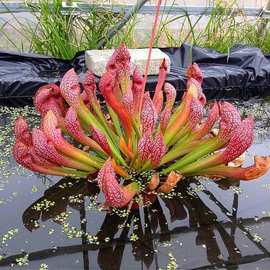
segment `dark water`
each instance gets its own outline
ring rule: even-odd
[[[18,111],[6,111],[2,108],[0,123],[1,130],[0,141],[1,145],[0,162],[0,226],[0,269],[11,269],[12,265],[16,269],[162,269],[270,269],[270,173],[256,181],[244,182],[221,181],[216,182],[203,178],[189,179],[183,180],[175,191],[176,195],[172,198],[153,198],[153,204],[149,207],[133,211],[128,216],[98,211],[98,205],[103,199],[95,185],[82,180],[62,179],[54,177],[47,178],[32,174],[19,168],[9,156],[12,140],[10,124],[18,114]],[[246,112],[255,114],[258,121],[256,132],[259,137],[247,153],[245,165],[251,164],[253,154],[269,155],[268,115],[267,106],[247,104]],[[28,110],[27,114],[31,116],[32,112]]]

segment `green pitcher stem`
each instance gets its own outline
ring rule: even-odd
[[[176,109],[173,113],[169,121],[168,127],[174,122],[179,115],[183,109],[184,106],[182,102]]]
[[[212,138],[207,144],[204,144],[197,147],[191,152],[179,160],[178,160],[173,164],[167,168],[162,171],[165,175],[166,174],[174,170],[179,170],[183,167],[210,153],[214,151],[218,148],[221,147],[220,143],[216,138]]]
[[[82,178],[86,178],[89,174],[94,172],[95,171],[90,172],[86,172],[73,169],[64,167],[55,167],[54,166],[53,171],[60,173],[66,174],[68,176],[74,177],[74,176]]]
[[[121,128],[121,126],[117,115],[107,103],[107,105],[108,111],[112,120],[114,126],[119,137],[122,137],[123,135]]]
[[[179,131],[172,139],[168,144],[167,146],[169,146],[167,147],[171,146],[175,144],[178,144],[179,140],[180,140],[184,137],[189,133],[190,133],[191,130],[188,125],[186,125],[181,129]]]
[[[186,166],[181,168],[179,171],[184,175],[191,173],[195,173],[195,174],[204,169],[218,165],[216,161],[217,154],[213,154],[213,155],[203,158]]]
[[[87,109],[87,110],[82,107],[80,110],[76,110],[81,120],[87,126],[92,126],[99,129],[100,130],[105,133],[105,131],[103,127],[97,120],[95,116]]]
[[[104,115],[101,111],[99,107],[95,104],[93,104],[93,108],[99,119],[102,124],[103,127],[106,132],[107,135],[111,137],[110,138],[114,141],[118,141],[119,139],[119,138],[112,130],[109,126],[107,121],[104,116]]]
[[[160,165],[162,165],[169,162],[174,160],[190,152],[196,147],[200,144],[200,141],[196,141],[187,143],[184,141],[178,145],[175,145],[162,159]]]

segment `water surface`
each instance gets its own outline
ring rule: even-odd
[[[143,269],[270,269],[270,173],[256,181],[242,182],[225,180],[217,182],[204,178],[187,179],[181,182],[172,196],[154,198],[151,206],[132,211],[127,217],[124,213],[106,213],[98,210],[98,205],[103,199],[96,185],[82,180],[54,177],[45,177],[32,173],[19,167],[10,156],[10,147],[13,142],[11,126],[20,111],[33,119],[31,124],[35,125],[37,121],[33,109],[8,109],[2,107],[0,121],[0,142],[1,146],[0,165],[0,270],[8,269],[12,267],[24,269]],[[245,166],[250,164],[254,154],[269,155],[269,145],[270,137],[268,133],[269,115],[268,103],[259,101],[239,104],[244,114],[253,114],[257,120],[256,129],[256,141],[246,154]]]

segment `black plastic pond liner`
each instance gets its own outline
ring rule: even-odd
[[[170,57],[172,64],[170,73],[166,79],[178,89],[178,95],[182,94],[185,88],[185,83],[186,79],[185,74],[186,67],[190,64],[192,54],[192,61],[198,63],[204,74],[203,88],[208,99],[242,99],[246,100],[252,97],[262,97],[270,94],[270,57],[264,55],[260,49],[243,46],[236,46],[230,50],[229,54],[223,54],[212,50],[184,44],[179,48],[161,48]],[[34,54],[0,51],[0,104],[17,106],[21,105],[32,104],[32,97],[40,86],[51,82],[58,83],[65,72],[69,69],[73,67],[82,77],[86,69],[84,57],[84,52],[80,52],[71,60],[62,60],[50,57]],[[153,92],[157,80],[157,76],[150,76],[148,81],[147,88]]]

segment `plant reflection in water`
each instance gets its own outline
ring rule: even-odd
[[[244,259],[234,241],[234,233],[238,225],[236,217],[238,198],[238,194],[234,195],[233,207],[234,213],[230,215],[231,223],[219,223],[216,215],[202,200],[196,193],[191,191],[191,185],[200,185],[198,180],[192,178],[189,185],[186,181],[174,191],[178,195],[171,198],[167,198],[160,196],[151,198],[152,203],[144,208],[134,209],[126,216],[121,216],[115,213],[104,213],[105,217],[100,229],[95,235],[97,240],[95,243],[89,243],[88,238],[86,216],[87,215],[85,201],[86,197],[97,198],[99,190],[95,183],[88,182],[84,180],[78,180],[72,184],[69,178],[63,178],[56,184],[45,191],[43,196],[26,209],[22,217],[25,227],[30,231],[38,229],[37,222],[44,222],[51,218],[58,223],[63,223],[58,217],[70,207],[80,212],[81,245],[59,247],[55,250],[46,250],[30,253],[29,260],[34,260],[71,253],[82,252],[84,261],[84,269],[89,269],[89,262],[88,251],[98,250],[97,261],[101,269],[112,269],[120,269],[121,263],[126,245],[132,245],[132,250],[135,260],[141,261],[147,268],[151,267],[158,268],[158,262],[156,254],[156,248],[157,242],[166,243],[173,240],[176,234],[184,234],[190,232],[196,232],[196,244],[205,247],[207,259],[212,266],[233,265],[240,263]],[[168,224],[181,220],[187,220],[189,226],[174,227],[171,231]],[[225,181],[219,181],[218,186],[223,189],[228,189],[232,183]],[[4,259],[1,264],[10,264],[17,255]],[[225,247],[229,255],[226,261],[223,256],[220,246]],[[211,192],[204,190],[211,200],[216,201]],[[228,211],[219,201],[218,206],[223,211]],[[40,207],[45,202],[50,202],[48,207]],[[231,233],[224,229],[231,225]]]
[[[184,182],[175,189],[176,196],[172,198],[160,195],[151,197],[151,204],[143,208],[133,209],[125,216],[106,212],[98,213],[101,217],[101,225],[93,229],[90,223],[96,217],[99,201],[102,202],[97,184],[79,179],[73,182],[68,178],[63,178],[45,191],[43,196],[29,206],[24,212],[22,218],[25,227],[30,231],[38,230],[38,224],[46,222],[50,219],[65,228],[66,220],[59,217],[69,213],[72,207],[72,213],[77,217],[76,212],[79,213],[79,226],[76,230],[77,238],[81,240],[81,244],[73,244],[30,252],[28,257],[29,261],[42,260],[52,257],[70,254],[82,253],[84,269],[92,269],[91,265],[95,259],[100,269],[123,269],[123,259],[127,256],[134,256],[134,260],[141,262],[142,269],[160,269],[160,252],[169,253],[169,248],[174,246],[174,255],[178,261],[178,257],[182,258],[181,241],[192,234],[192,238],[187,238],[188,244],[182,248],[190,249],[190,253],[194,252],[194,258],[203,256],[208,261],[207,265],[187,269],[211,269],[217,267],[236,267],[241,264],[253,262],[269,257],[269,252],[260,242],[256,242],[251,233],[245,225],[254,223],[253,219],[237,218],[238,198],[238,193],[233,194],[232,211],[219,201],[211,191],[203,188],[199,179],[194,178]],[[241,231],[261,252],[253,251],[251,256],[242,251],[243,246],[237,241],[236,231]],[[215,183],[217,189],[232,189],[232,184],[236,190],[240,184],[234,181],[222,180]],[[10,265],[25,254],[21,253],[1,259],[0,266]],[[222,221],[216,212],[220,211],[227,216],[227,220]],[[202,247],[202,253],[197,254],[194,245]],[[90,209],[88,204],[89,198],[92,203]],[[270,218],[264,217],[261,222]],[[92,256],[94,251],[96,255]]]

